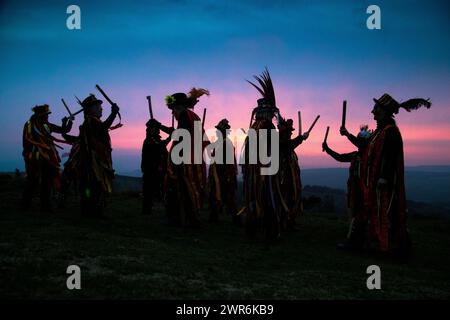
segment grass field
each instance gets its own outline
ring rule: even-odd
[[[408,261],[398,261],[392,258],[344,253],[335,250],[335,244],[345,236],[347,229],[346,219],[326,214],[306,214],[300,222],[301,231],[284,234],[279,243],[268,246],[261,242],[248,240],[244,235],[243,229],[232,226],[229,217],[222,217],[222,222],[214,225],[207,224],[200,230],[190,230],[162,225],[164,214],[163,206],[158,206],[155,214],[150,217],[140,215],[140,198],[135,192],[111,195],[107,220],[80,219],[78,212],[79,208],[74,198],[65,212],[57,211],[54,215],[43,216],[36,212],[23,213],[17,209],[22,183],[19,179],[2,179],[0,190],[0,297],[7,298],[57,299],[127,298],[134,299],[324,299],[450,299],[450,221],[437,218],[427,217],[409,219],[414,248],[414,255]],[[381,267],[382,290],[367,290],[366,285],[366,268],[373,263]],[[66,267],[73,264],[81,267],[81,290],[67,290],[66,285]],[[203,213],[206,222],[207,211]]]

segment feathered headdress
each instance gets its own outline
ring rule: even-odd
[[[247,79],[248,84],[249,83],[258,90],[258,91],[266,101],[270,103],[272,107],[276,107],[276,103],[275,94],[272,81],[268,70],[267,66],[260,76],[254,76],[254,77],[258,82],[260,86],[261,87],[259,87]]]
[[[375,103],[393,114],[397,114],[400,108],[402,108],[409,112],[412,110],[416,110],[420,108],[420,107],[424,107],[428,109],[431,107],[431,102],[427,99],[418,98],[410,99],[401,103],[399,103],[388,94],[384,93],[379,99],[373,99]]]
[[[205,89],[201,88],[197,88],[193,87],[189,92],[188,94],[182,93],[176,93],[165,97],[165,102],[169,109],[173,109],[174,105],[179,105],[183,106],[187,108],[192,108],[199,102],[198,98],[204,95],[210,95],[209,91]]]
[[[206,95],[209,96],[210,94],[210,92],[206,89],[201,88],[197,88],[193,87],[189,92],[188,94],[188,98],[192,99],[196,99],[202,96],[202,95]]]
[[[263,98],[257,100],[258,106],[253,109],[250,123],[250,127],[252,122],[255,115],[256,115],[256,118],[272,119],[273,117],[279,110],[276,106],[275,94],[272,81],[267,67],[260,76],[254,76],[260,86],[257,85],[247,80],[247,82],[257,89],[257,91],[261,94]]]

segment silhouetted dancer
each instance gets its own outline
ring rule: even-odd
[[[236,205],[235,196],[237,185],[237,164],[235,154],[235,148],[229,138],[230,128],[228,119],[223,119],[216,125],[218,140],[215,142],[216,146],[213,156],[215,160],[210,165],[208,175],[209,198],[210,212],[210,221],[214,222],[218,221],[220,215],[225,208],[227,213],[232,218],[233,224],[237,225],[241,224],[240,216],[237,215],[238,211]]]
[[[278,126],[280,137],[280,181],[281,193],[283,197],[285,206],[281,212],[281,217],[280,221],[282,229],[293,230],[297,229],[296,224],[296,218],[303,214],[302,191],[301,174],[297,154],[296,156],[295,150],[299,145],[309,137],[309,132],[303,133],[292,139],[293,125],[293,120],[280,118],[280,122]]]
[[[247,137],[244,146],[244,150],[245,162],[242,166],[244,179],[244,207],[239,211],[246,214],[246,231],[248,236],[255,237],[261,230],[266,240],[271,241],[278,239],[280,235],[280,212],[282,209],[282,197],[280,187],[280,177],[279,172],[265,175],[261,173],[261,169],[270,165],[263,165],[258,157],[256,163],[249,163],[251,154],[258,151],[262,143],[266,143],[269,157],[275,157],[280,156],[270,154],[271,146],[271,137],[270,130],[276,128],[272,121],[275,116],[279,117],[279,110],[276,105],[275,94],[269,72],[266,70],[259,76],[254,76],[260,86],[258,86],[250,82],[258,91],[263,96],[257,102],[257,107],[253,108],[250,127],[259,135],[260,130],[267,130],[267,141],[261,141],[257,138],[257,145],[254,149],[250,144],[249,137]]]
[[[152,213],[153,199],[163,200],[163,184],[166,171],[168,158],[167,145],[170,141],[170,135],[167,139],[161,140],[160,131],[161,124],[156,119],[150,119],[146,124],[146,137],[143,143],[142,151],[141,166],[143,185],[143,193],[142,214],[149,215]]]
[[[60,163],[60,158],[56,147],[62,148],[54,143],[59,142],[64,143],[64,141],[53,137],[51,133],[62,133],[70,130],[72,122],[66,118],[62,119],[65,124],[64,128],[48,122],[48,117],[51,112],[48,104],[32,107],[33,114],[24,126],[23,133],[23,155],[25,163],[26,175],[26,184],[21,203],[23,209],[29,209],[31,204],[34,189],[39,186],[40,190],[40,201],[41,211],[48,212],[53,211],[50,201],[52,187],[55,190],[59,190],[60,184],[60,173],[59,169]]]
[[[402,137],[394,119],[400,108],[410,111],[423,106],[430,108],[431,104],[428,100],[420,99],[412,99],[399,103],[388,94],[384,94],[380,99],[374,99],[375,104],[372,111],[378,126],[371,136],[369,143],[362,156],[362,170],[364,205],[369,220],[368,227],[367,241],[370,248],[380,252],[389,252],[399,254],[405,254],[409,253],[411,245],[406,221],[407,215],[404,175],[404,158]]]
[[[174,163],[171,157],[169,157],[165,180],[166,192],[166,209],[170,224],[175,225],[186,225],[193,228],[200,227],[199,210],[202,206],[206,182],[206,167],[202,155],[199,164],[194,164],[194,139],[195,123],[197,120],[198,135],[203,136],[204,130],[201,125],[201,121],[197,114],[192,110],[198,102],[198,98],[205,94],[210,95],[207,90],[199,88],[193,88],[188,94],[182,93],[176,93],[165,97],[166,105],[171,111],[177,121],[177,129],[186,129],[190,134],[189,143],[191,147],[191,154],[187,162],[183,162],[179,164]],[[174,141],[171,147],[170,154],[176,146],[185,141]],[[203,142],[200,148],[202,153],[208,142]],[[161,130],[171,134],[165,127],[161,126]],[[183,150],[179,155],[183,156]]]
[[[368,130],[368,125],[363,125],[357,137],[350,134],[345,127],[341,127],[340,131],[341,135],[345,135],[353,143],[358,147],[357,151],[341,154],[336,152],[329,147],[326,141],[323,142],[322,147],[323,151],[330,155],[334,159],[339,162],[343,162],[350,163],[349,173],[349,177],[347,181],[347,205],[351,219],[346,242],[337,244],[339,249],[352,250],[362,250],[365,245],[365,236],[367,228],[368,218],[363,206],[363,197],[362,190],[363,188],[361,176],[362,158],[364,151],[370,139],[372,132]]]
[[[105,121],[101,122],[102,112],[103,110],[102,105],[103,101],[98,99],[92,93],[80,103],[84,111],[84,121],[80,128],[79,138],[80,148],[79,153],[80,157],[79,170],[81,209],[82,216],[93,217],[103,217],[103,209],[106,203],[107,196],[112,190],[112,181],[114,177],[114,173],[111,154],[112,150],[109,132],[114,120],[119,112],[119,107],[115,103],[111,105],[111,113]]]

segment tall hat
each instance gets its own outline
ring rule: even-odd
[[[258,118],[264,118],[271,119],[279,110],[276,106],[275,94],[271,78],[267,67],[260,76],[254,76],[260,86],[259,87],[255,84],[247,80],[252,86],[256,88],[258,92],[262,95],[262,98],[257,100],[258,106],[252,111],[252,115],[254,115]]]
[[[171,95],[166,96],[165,99],[166,104],[169,109],[173,109],[176,106],[181,106],[185,108],[192,108],[200,101],[197,99],[203,95],[209,95],[210,94],[208,90],[201,88],[192,88],[188,94],[182,93],[175,93]]]
[[[215,127],[216,129],[224,131],[231,128],[229,124],[229,121],[226,119],[222,119]]]
[[[418,109],[423,106],[429,109],[431,106],[431,102],[427,99],[417,98],[411,99],[401,103],[399,103],[393,98],[389,94],[385,93],[379,99],[373,98],[374,102],[381,107],[390,113],[394,114],[398,114],[400,108],[404,108],[407,112]]]
[[[43,105],[36,105],[36,106],[32,108],[32,110],[36,116],[40,116],[44,115],[52,113],[51,112],[49,108],[49,105],[45,104]]]
[[[149,129],[154,128],[158,128],[158,129],[160,128],[160,124],[157,120],[153,119],[151,119],[146,122],[146,127]]]
[[[101,100],[96,98],[94,94],[90,94],[89,96],[85,98],[82,102],[78,101],[79,103],[83,108],[84,109],[86,109],[94,105],[98,104],[102,104],[104,102]]]
[[[278,128],[280,132],[291,131],[291,132],[295,130],[293,127],[293,121],[294,120],[290,119],[285,120],[284,118],[280,118],[279,125],[278,123]]]

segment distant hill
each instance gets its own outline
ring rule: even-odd
[[[450,166],[424,166],[422,167],[408,167],[405,171],[405,179],[407,199],[412,201],[430,203],[446,206],[450,208]],[[306,169],[302,170],[302,181],[304,185],[315,185],[326,186],[332,188],[345,190],[348,176],[348,169],[340,168],[331,168],[327,169]]]
[[[450,210],[450,166],[418,166],[414,167],[407,167],[405,170],[405,178],[407,197],[411,201],[435,204],[446,207]],[[348,169],[344,168],[320,168],[318,169],[302,169],[301,173],[303,185],[323,186],[334,189],[346,190],[346,186],[348,175]],[[124,174],[128,176],[141,177],[141,172],[138,170]]]
[[[307,179],[303,177],[303,194],[305,210],[312,212],[326,212],[332,214],[343,215],[347,214],[347,208],[346,191],[342,188],[333,188],[322,185],[311,185],[306,183]],[[410,215],[419,215],[428,216],[433,215],[450,217],[450,205],[443,202],[436,202],[424,201],[408,197],[408,209]],[[140,177],[133,177],[117,175],[114,181],[113,188],[113,192],[141,192],[142,182]],[[240,180],[238,184],[238,190],[236,196],[236,200],[239,206],[242,202],[242,181]],[[311,179],[317,183],[325,183],[327,179],[320,174],[317,180]],[[346,171],[342,169],[329,169],[332,171],[339,170],[335,176],[341,175]],[[424,189],[430,188],[429,183],[425,180],[423,184]],[[419,172],[417,179],[425,173]],[[420,185],[418,185],[416,190],[420,190]],[[347,177],[343,176],[346,182]],[[309,175],[309,170],[305,170]],[[330,173],[329,177],[334,177]]]
[[[420,166],[406,167],[406,171],[411,171],[430,172],[437,172],[446,173],[450,172],[450,166],[440,165],[442,166]]]

